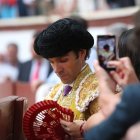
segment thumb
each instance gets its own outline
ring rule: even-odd
[[[99,80],[103,81],[101,80],[106,79],[106,76],[108,79],[108,74],[99,64],[98,60],[95,60],[94,63],[95,72],[98,80],[101,81]]]
[[[100,67],[98,60],[94,60],[93,64],[95,71],[97,71],[101,68]]]
[[[60,124],[63,125],[67,126],[69,122],[68,122],[64,120],[60,119]]]
[[[122,82],[122,78],[119,76],[117,72],[113,71],[111,71],[110,74],[112,76],[116,83],[117,83],[121,86],[123,86]]]

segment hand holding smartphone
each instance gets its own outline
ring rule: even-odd
[[[115,67],[110,66],[108,65],[108,61],[115,60],[117,59],[116,50],[116,39],[114,35],[98,35],[97,38],[97,53],[99,62],[102,67],[107,71],[115,70]]]

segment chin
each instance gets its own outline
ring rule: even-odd
[[[64,80],[61,80],[63,84],[68,84],[70,83]]]
[[[68,80],[61,79],[61,82],[64,84],[71,84],[72,82]]]

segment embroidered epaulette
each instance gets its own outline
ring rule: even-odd
[[[57,92],[60,90],[61,90],[62,84],[63,83],[58,83],[60,84],[56,84],[49,93],[47,97],[44,99],[49,100],[55,100],[54,97],[55,97]]]
[[[93,74],[93,73],[90,69],[88,65],[87,65],[83,71],[79,74],[73,85],[73,87],[69,95],[68,96],[71,94],[71,95],[75,95],[76,97],[75,101],[76,109],[81,112],[84,112],[88,107],[90,102],[91,102],[96,98],[99,96],[98,89],[98,82],[95,76],[95,74]],[[52,89],[46,99],[48,99],[52,100],[57,101],[60,96],[62,96],[63,88],[63,84],[61,83],[59,84],[58,84],[53,88]]]
[[[95,76],[95,74],[90,74],[87,78],[83,83],[80,83],[80,87],[79,87],[77,91],[76,89],[76,106],[77,110],[81,111],[79,112],[84,112],[88,107],[89,103],[99,96],[98,89],[98,82]]]

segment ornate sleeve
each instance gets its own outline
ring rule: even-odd
[[[99,109],[98,98],[97,98],[91,102],[89,106],[90,112],[91,115],[97,113],[98,112],[100,108]]]

